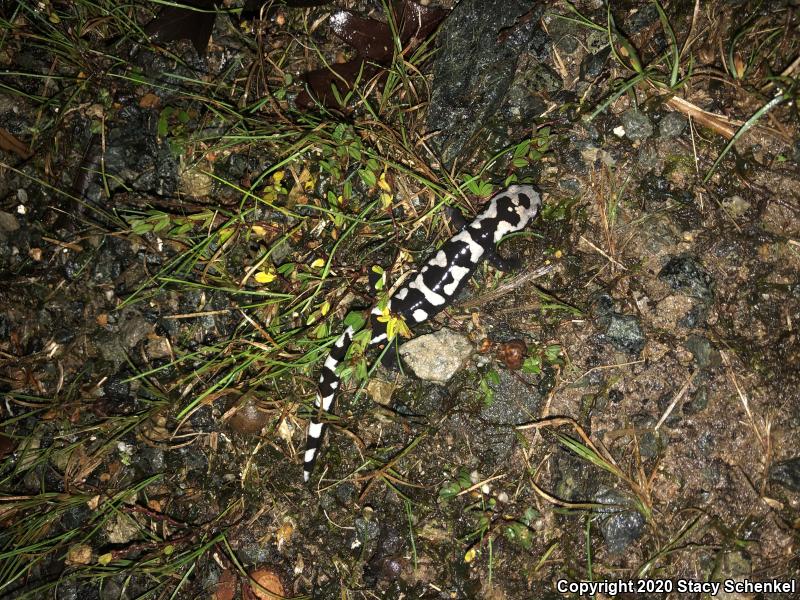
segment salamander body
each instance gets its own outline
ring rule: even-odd
[[[463,227],[426,261],[409,283],[395,292],[386,304],[390,313],[402,317],[409,326],[424,322],[450,305],[484,258],[497,268],[504,271],[512,270],[513,265],[495,253],[495,247],[507,234],[524,229],[535,217],[541,205],[541,196],[531,185],[513,185],[493,196],[484,210],[469,224],[462,222]],[[322,367],[315,404],[319,412],[329,412],[340,384],[336,369],[344,359],[355,332],[352,327],[347,327],[334,344]],[[324,423],[313,420],[309,423],[304,461],[304,480],[308,481],[316,460],[322,439]],[[386,323],[378,319],[384,312],[376,306],[370,314],[372,337],[368,345],[377,345],[387,341]]]

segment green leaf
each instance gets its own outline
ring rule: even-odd
[[[356,331],[361,330],[364,326],[366,322],[366,318],[361,311],[354,311],[349,313],[345,316],[344,321],[345,326],[350,326]]]
[[[358,172],[363,182],[370,188],[375,186],[377,181],[377,177],[373,171],[366,169],[360,169]]]
[[[525,158],[514,158],[512,161],[512,165],[517,168],[523,168],[527,166],[529,161]]]

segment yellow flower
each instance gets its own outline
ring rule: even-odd
[[[310,265],[311,268],[320,268],[324,266],[325,264],[325,260],[321,258],[316,258]]]
[[[279,186],[282,180],[283,180],[285,176],[285,172],[283,171],[277,171],[272,174],[273,185],[274,184],[275,186]]]
[[[256,282],[263,284],[267,284],[275,280],[277,276],[274,272],[266,271],[261,271],[256,273],[254,278]]]
[[[398,334],[406,338],[411,338],[411,332],[402,316],[393,314],[384,306],[381,316],[376,318],[380,322],[386,323],[386,329],[387,339],[390,340],[394,339]]]

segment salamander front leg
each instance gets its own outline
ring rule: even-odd
[[[460,210],[455,207],[449,205],[445,205],[445,211],[452,226],[458,231],[460,231],[466,227],[468,223],[464,217]]]
[[[496,269],[502,272],[515,272],[521,269],[522,261],[518,258],[512,258],[508,259],[501,256],[494,249],[490,249],[485,252],[485,259]]]

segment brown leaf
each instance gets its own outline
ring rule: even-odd
[[[156,18],[145,27],[145,31],[154,41],[167,42],[183,39],[190,40],[199,54],[204,55],[206,51],[216,17],[213,0],[185,0],[186,7],[172,6],[165,6]]]
[[[9,152],[15,153],[24,159],[31,158],[32,154],[27,144],[22,142],[4,128],[0,128],[0,149]]]
[[[446,9],[423,6],[410,0],[402,0],[395,9],[398,16],[397,20],[400,24],[400,38],[404,45],[408,45],[410,49],[414,49],[431,34],[448,14]]]
[[[146,93],[140,98],[139,103],[139,107],[143,108],[154,109],[160,108],[161,100],[156,94],[150,93]]]
[[[296,104],[300,107],[308,109],[315,105],[315,100],[324,106],[334,108],[339,106],[331,87],[336,86],[340,96],[344,96],[358,81],[368,81],[382,69],[378,66],[359,59],[345,63],[332,65],[328,68],[319,69],[307,72],[303,76],[308,88],[304,90],[296,97]]]
[[[359,17],[349,11],[342,10],[334,13],[330,18],[330,25],[333,33],[339,37],[349,45],[356,49],[360,56],[378,62],[388,61],[393,56],[393,41],[391,31],[388,25],[374,19]]]
[[[391,61],[394,51],[394,41],[389,24],[373,19],[360,17],[349,11],[342,10],[334,13],[329,20],[333,33],[355,49],[361,58],[329,67],[308,72],[302,77],[308,86],[296,98],[297,107],[308,109],[315,105],[315,101],[328,108],[338,108],[338,103],[333,89],[334,85],[341,98],[358,83],[368,81],[381,72],[381,81],[385,78],[384,67]],[[409,54],[433,32],[448,12],[444,9],[425,7],[410,0],[400,0],[392,4],[393,17],[399,28],[399,35],[404,54]]]

